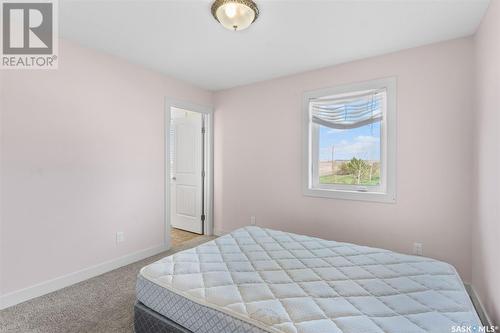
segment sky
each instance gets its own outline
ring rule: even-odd
[[[332,145],[335,145],[335,160],[349,160],[354,157],[366,160],[380,160],[380,122],[363,126],[358,128],[346,130],[332,129],[324,126],[320,126],[320,161],[330,161],[332,153]]]

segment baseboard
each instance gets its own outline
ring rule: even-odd
[[[230,233],[226,231],[221,229],[214,228],[214,235],[217,236],[222,236],[227,234]]]
[[[472,286],[468,284],[465,284],[465,287],[481,320],[483,325],[486,326],[490,327],[494,326],[492,321],[485,309],[482,303]]]
[[[0,310],[4,309],[29,300],[58,290],[83,281],[88,279],[105,273],[160,253],[167,250],[166,246],[162,245],[143,250],[127,255],[99,264],[71,273],[19,290],[5,294],[0,296]]]

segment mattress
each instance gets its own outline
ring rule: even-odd
[[[456,271],[451,265],[430,258],[406,255],[386,250],[327,240],[251,226],[240,229],[194,248],[171,255],[145,267],[140,272],[137,283],[137,298],[143,304],[193,332],[214,332],[349,333],[385,332],[389,333],[436,332],[451,332],[458,327],[480,325],[480,321]]]

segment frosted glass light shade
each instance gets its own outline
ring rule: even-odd
[[[227,29],[236,31],[246,29],[255,21],[258,16],[258,9],[255,3],[250,0],[216,0],[212,6],[212,13],[215,19],[223,25]]]

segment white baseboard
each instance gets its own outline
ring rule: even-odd
[[[226,231],[221,229],[214,228],[214,235],[217,236],[222,236],[229,233],[229,232]]]
[[[491,319],[485,309],[480,299],[472,286],[473,285],[465,284],[465,287],[471,299],[481,321],[484,326],[493,326],[493,323]]]
[[[0,297],[0,310],[7,308],[26,301],[55,291],[116,269],[157,254],[167,250],[166,245],[162,245],[143,250],[130,254],[96,265],[71,273],[22,289],[2,295]]]

